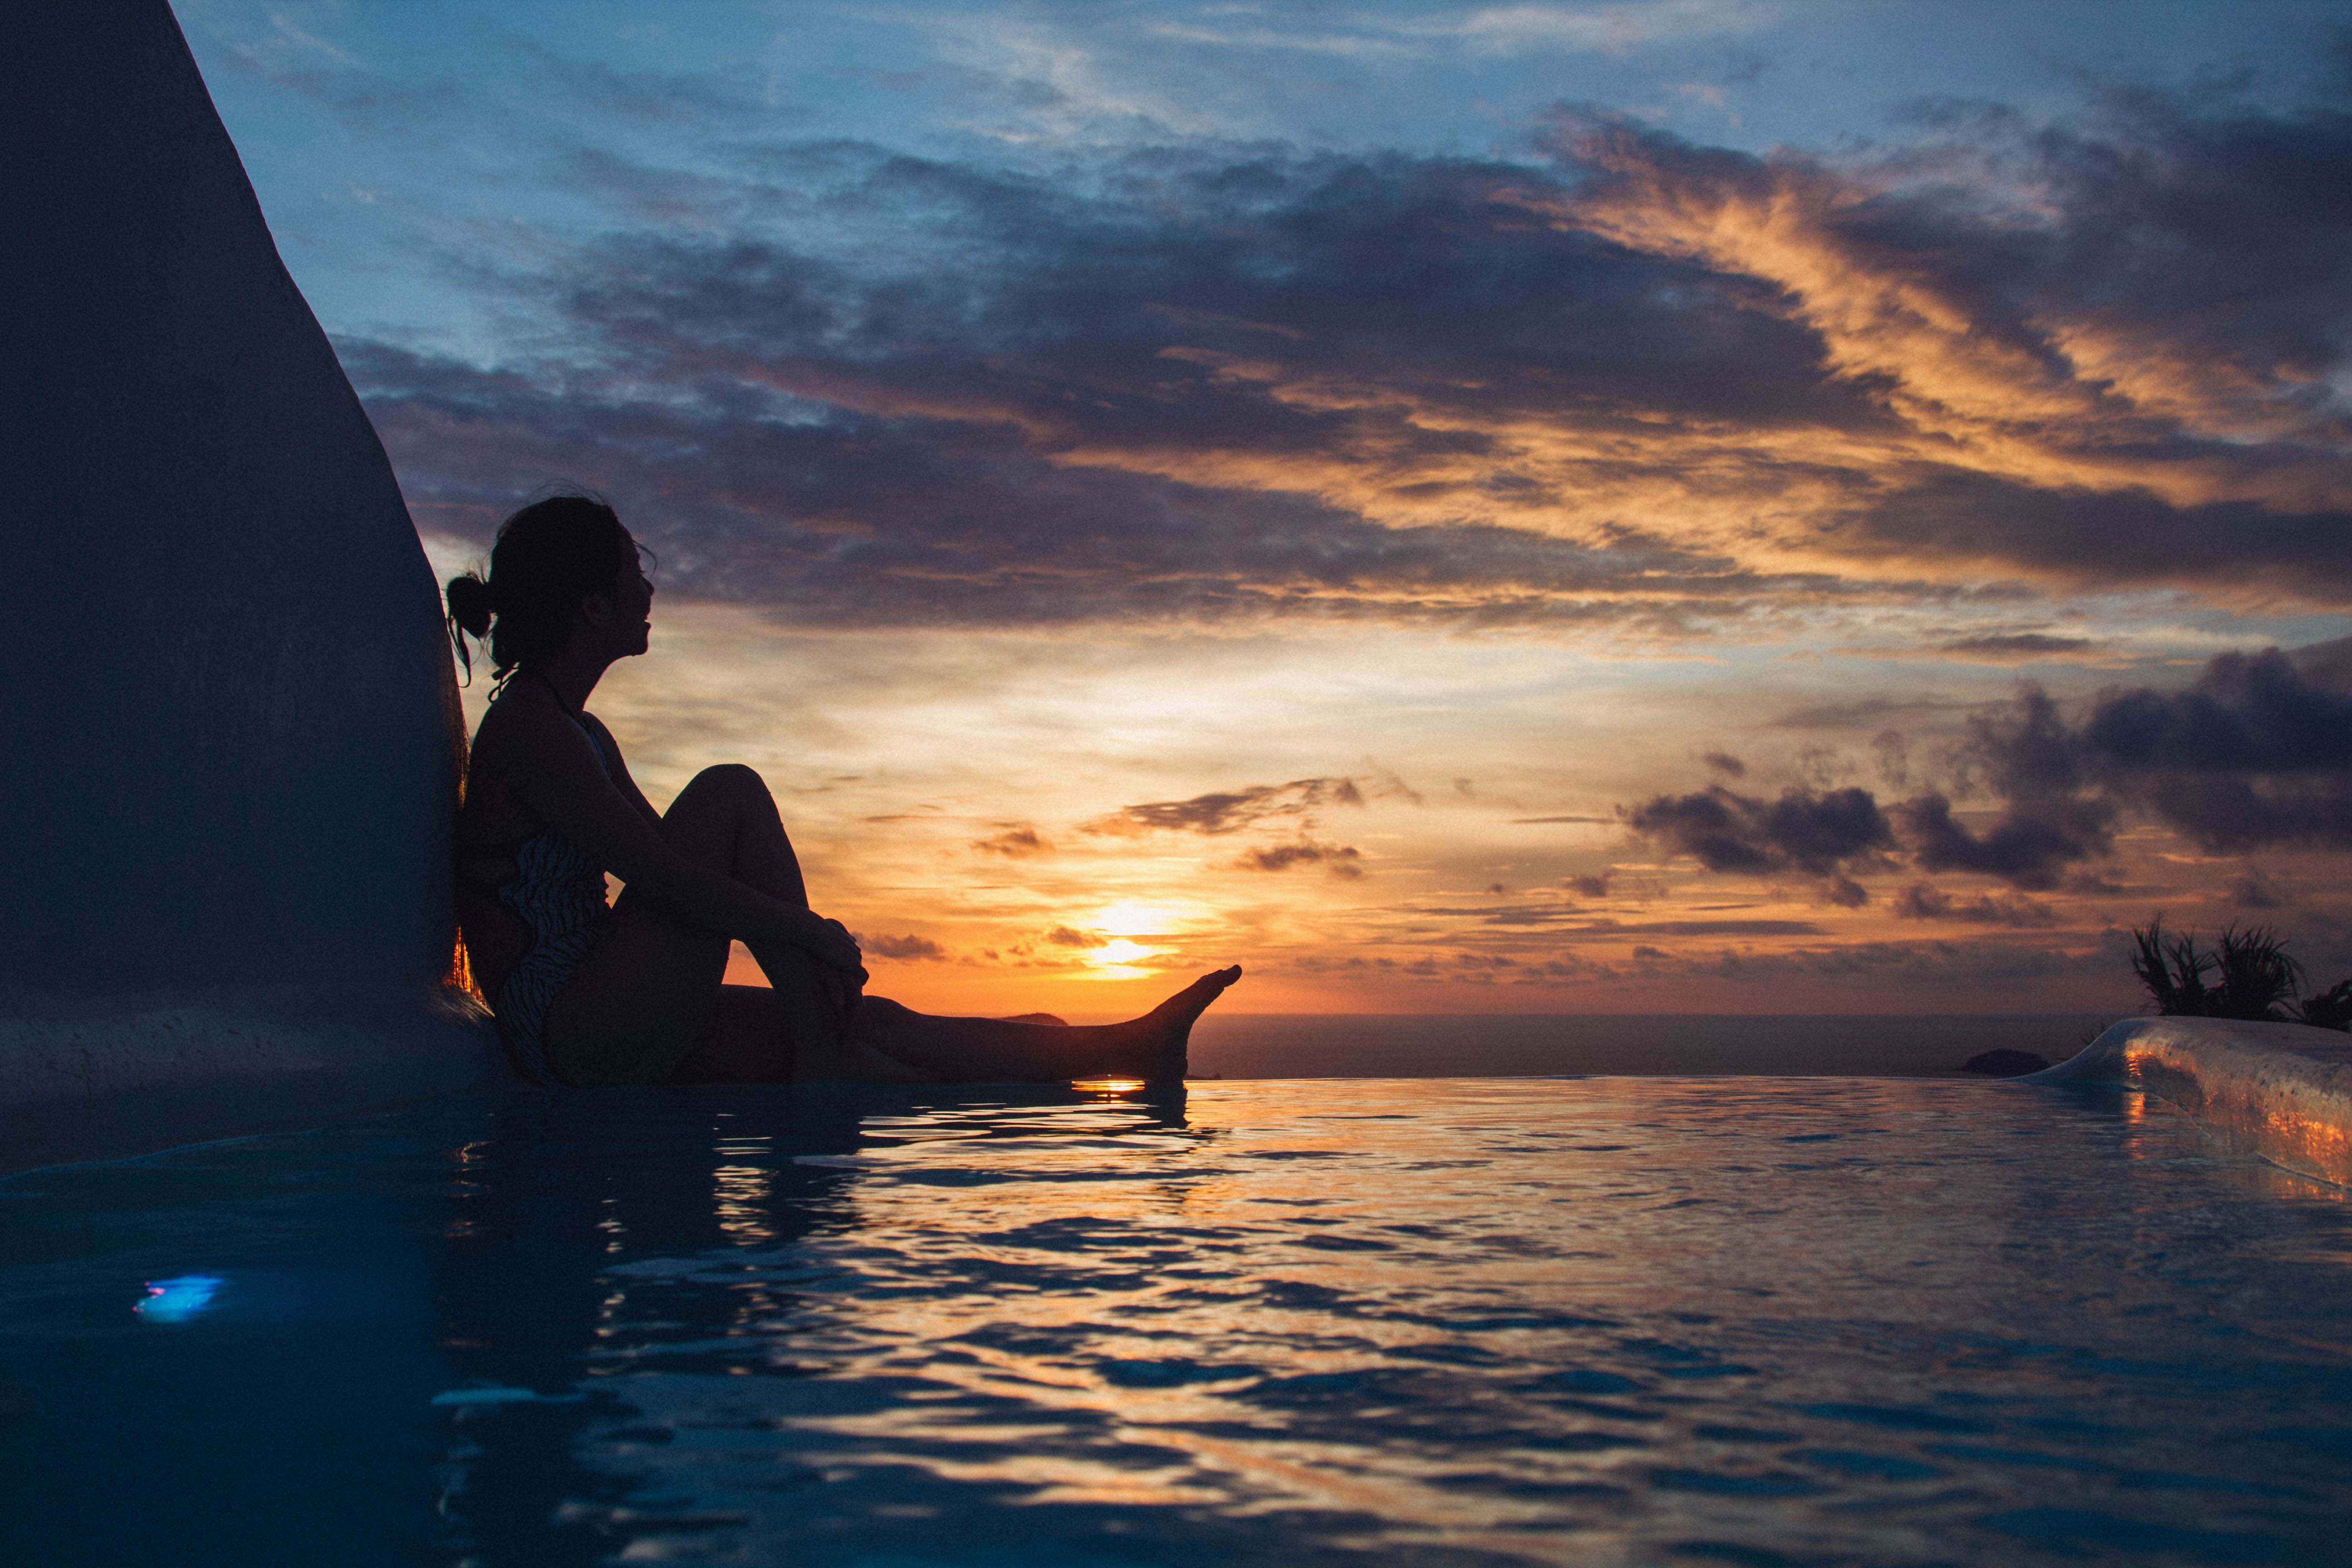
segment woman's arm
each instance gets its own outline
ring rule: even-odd
[[[500,739],[517,795],[533,816],[569,837],[594,862],[676,918],[738,938],[783,941],[804,948],[830,966],[853,974],[859,970],[859,951],[840,924],[769,896],[730,878],[694,864],[673,851],[661,833],[659,819],[632,783],[625,786],[607,776],[588,735],[559,710],[535,702],[503,704]]]

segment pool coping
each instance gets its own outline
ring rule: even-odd
[[[59,1163],[133,1157],[190,1143],[320,1125],[345,1116],[499,1086],[509,1078],[484,1011],[464,995],[435,987],[313,992],[291,986],[277,992],[219,996],[159,996],[64,1002],[0,1019],[0,1176]]]
[[[2189,1112],[2235,1152],[2255,1153],[2286,1170],[2343,1186],[2352,1186],[2352,1035],[2302,1025],[2175,1016],[2130,1018],[2116,1024],[2065,1063],[2011,1081],[2050,1086],[2111,1085],[2141,1090]]]

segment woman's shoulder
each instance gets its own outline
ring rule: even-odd
[[[609,732],[590,713],[573,710],[551,694],[509,685],[493,699],[475,731],[469,762],[469,777],[476,782],[540,778],[556,782],[610,776],[619,752]]]
[[[564,745],[567,736],[575,745],[581,732],[550,700],[510,686],[494,693],[474,731],[469,749],[469,770],[478,776],[483,770],[499,771],[528,763],[535,754],[543,754],[549,747]]]

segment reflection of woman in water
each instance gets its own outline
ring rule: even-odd
[[[499,684],[475,738],[457,836],[458,912],[474,975],[493,1004],[500,1035],[519,1070],[541,1081],[588,1084],[836,1079],[1035,1082],[1103,1074],[1181,1078],[1190,1026],[1240,972],[1213,972],[1138,1019],[1097,1027],[926,1016],[883,998],[861,996],[860,950],[843,926],[811,910],[797,860],[763,781],[747,766],[706,769],[660,814],[639,793],[611,734],[583,704],[611,662],[646,652],[652,593],[634,542],[608,506],[582,497],[560,497],[524,507],[501,526],[487,583],[468,574],[448,584],[450,618],[465,633],[489,639]],[[722,984],[730,938],[744,942],[773,989]],[[605,904],[605,872],[626,884],[616,905]]]

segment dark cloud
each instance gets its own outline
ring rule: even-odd
[[[1822,901],[1843,908],[1860,908],[1869,901],[1869,891],[1861,884],[1849,877],[1840,875],[1826,879],[1818,891]]]
[[[1972,899],[1957,899],[1927,883],[1913,883],[1904,888],[1892,901],[1893,912],[1899,918],[1924,921],[1946,921],[2021,928],[2038,928],[2055,924],[2056,914],[2050,907],[2013,895],[1996,897],[1983,894]]]
[[[2352,557],[2331,543],[2352,532],[2352,505],[2280,510],[2247,500],[2184,504],[2168,501],[2148,488],[2112,491],[2074,487],[2045,488],[2000,476],[1949,470],[1918,473],[1910,482],[1840,514],[1830,527],[1863,535],[1870,551],[1981,561],[2110,586],[2169,585],[2209,590],[2220,584],[2255,584],[2330,605],[2352,602]],[[2352,476],[2332,475],[2333,488],[2352,489]]]
[[[1064,925],[1057,925],[1045,932],[1043,940],[1050,945],[1083,949],[1090,949],[1103,946],[1108,939],[1099,931],[1080,930]]]
[[[944,949],[936,942],[916,935],[855,935],[863,951],[886,958],[904,960],[937,960],[945,957]]]
[[[2332,775],[2352,773],[2352,697],[2312,684],[2289,658],[2274,648],[2252,656],[2230,652],[2210,659],[2194,687],[2167,695],[2147,689],[2103,693],[2082,731],[2082,742],[2097,767],[2111,773],[2176,773]]]
[[[1602,922],[1588,929],[1591,935],[1651,934],[1690,938],[1718,936],[1818,936],[1826,934],[1820,926],[1808,921],[1765,919],[1748,920],[1667,921],[1643,922]]]
[[[1637,539],[1594,544],[1489,523],[1384,527],[1328,502],[1285,491],[1202,485],[1117,468],[1057,464],[1012,426],[835,410],[793,414],[761,394],[688,385],[675,401],[640,401],[349,343],[343,347],[422,525],[485,544],[498,517],[554,474],[594,484],[662,556],[665,586],[696,597],[767,605],[817,624],[1053,624],[1093,620],[1286,616],[1434,620],[1471,626],[1633,626],[1677,635],[1754,595],[1841,593],[1830,579],[1748,574],[1727,560]]]
[[[1236,792],[1215,792],[1179,801],[1148,803],[1122,807],[1120,811],[1084,826],[1085,832],[1130,835],[1150,831],[1191,832],[1212,836],[1230,834],[1270,819],[1311,819],[1307,814],[1328,805],[1362,806],[1365,796],[1353,778],[1317,777],[1275,785],[1254,786]]]
[[[1794,867],[1827,878],[1859,859],[1897,848],[1917,871],[1979,873],[2032,890],[2060,887],[2078,863],[2109,854],[2118,822],[2129,814],[2155,817],[2210,851],[2236,852],[2283,844],[2352,849],[2352,696],[2322,685],[2279,650],[2217,655],[2187,689],[2112,688],[2100,693],[2076,724],[2039,685],[2021,683],[2013,700],[1971,713],[1954,759],[1957,788],[1996,797],[1999,816],[1977,827],[1960,822],[1951,794],[1929,789],[1883,809],[1866,790],[1791,791],[1774,807],[1719,787],[1687,795],[1660,795],[1624,815],[1633,831],[1698,858],[1709,870],[1761,873]],[[1923,883],[1907,890],[1898,912],[1914,919],[1980,918],[2032,907],[2013,902],[1958,905]],[[1889,776],[1906,773],[1897,747],[1880,760]],[[1825,895],[1837,901],[1851,881],[1832,881]],[[2084,890],[2116,890],[2095,878]]]
[[[1677,796],[1662,795],[1623,814],[1632,831],[1672,849],[1696,857],[1708,870],[1761,872],[1797,868],[1819,877],[1832,877],[1845,865],[1894,847],[1888,822],[1870,793],[1854,787],[1827,791],[1791,788],[1772,803],[1741,795],[1718,785],[1699,793]]]
[[[1031,857],[1052,852],[1053,845],[1041,837],[1032,826],[1023,824],[1010,826],[988,837],[971,841],[971,847],[976,851],[1017,858]]]
[[[2339,693],[2352,693],[2352,636],[2289,650],[2288,656],[2311,683],[2324,689]]]
[[[1567,886],[1577,894],[1589,899],[1601,899],[1610,895],[1613,873],[1604,872],[1598,874],[1573,875],[1567,879]]]
[[[2216,588],[2256,583],[2341,603],[2352,591],[2343,414],[2328,387],[2345,358],[2346,121],[2204,113],[2154,100],[2111,105],[2095,130],[1979,128],[2043,195],[2025,212],[1935,170],[1855,184],[1801,159],[1755,160],[1590,117],[1554,139],[1559,165],[1210,147],[1107,153],[1047,178],[845,143],[736,142],[731,173],[639,167],[584,145],[561,163],[623,226],[572,248],[465,270],[546,328],[489,367],[360,339],[340,345],[422,521],[479,542],[498,513],[555,475],[602,488],[664,554],[666,587],[826,624],[1000,624],[1273,616],[1433,619],[1474,626],[1626,626],[1673,636],[1779,601],[1939,595],[1909,567]],[[1931,298],[1960,322],[1951,340],[2015,382],[2014,409],[1961,406],[1967,379],[1860,357],[1766,262],[1653,231],[1675,202],[1685,209],[1800,213],[1829,279]],[[1711,534],[1674,538],[1638,524],[1667,496],[1726,513],[1799,488],[1815,499],[1786,541],[1881,580],[1748,569]],[[1946,416],[2056,455],[2017,469],[1944,460]],[[652,81],[584,84],[642,118],[682,88]],[[2028,637],[1957,641],[1948,651],[1985,657],[2060,653]],[[706,112],[734,117],[740,84],[719,83]]]
[[[2139,91],[2116,94],[2077,122],[2032,126],[2011,112],[1957,114],[1929,144],[1891,151],[1869,170],[1851,172],[1790,153],[1759,157],[1691,144],[1604,110],[1562,111],[1550,143],[1564,167],[1588,175],[1570,200],[1528,192],[1529,209],[1642,249],[1777,287],[1787,317],[1811,325],[1849,379],[1931,440],[1916,442],[1819,520],[1819,543],[1859,561],[1937,558],[2103,584],[2257,584],[2337,605],[2352,591],[2352,562],[2337,545],[2352,515],[2346,404],[2336,384],[2352,341],[2342,256],[2352,242],[2352,117],[2335,107],[2274,114]],[[2011,206],[2002,186],[2033,194]]]
[[[1303,839],[1247,851],[1237,864],[1245,868],[1276,873],[1298,866],[1320,865],[1333,877],[1352,879],[1363,876],[1359,849],[1349,847]]]
[[[1768,721],[1775,728],[1807,730],[1837,730],[1864,728],[1895,717],[1916,718],[1927,714],[1965,710],[1970,704],[1952,698],[1923,693],[1912,696],[1875,695],[1839,703],[1809,706],[1787,711]]]
[[[1738,757],[1722,750],[1708,751],[1702,759],[1708,767],[1733,779],[1744,778],[1747,770],[1746,764]]]
[[[1871,742],[1873,754],[1880,779],[1890,790],[1908,787],[1911,778],[1909,741],[1902,732],[1889,729],[1876,734]]]
[[[2213,658],[2189,689],[2167,693],[2146,687],[2101,692],[2079,730],[2070,730],[2055,717],[2054,706],[2038,688],[2024,688],[2008,720],[1979,720],[1972,728],[1971,749],[2003,794],[2071,802],[2082,789],[2146,810],[2210,850],[2233,852],[2283,843],[2352,848],[2352,697],[2315,683],[2275,648],[2254,655],[2231,652]]]
[[[877,241],[837,259],[770,237],[724,203],[706,224],[619,231],[510,280],[514,292],[557,314],[561,358],[485,370],[361,340],[341,345],[419,512],[477,538],[491,514],[553,473],[595,484],[654,537],[684,592],[880,620],[1024,620],[1265,613],[1434,615],[1514,623],[1559,616],[1668,626],[1759,591],[1838,593],[1831,578],[1764,578],[1601,517],[1571,540],[1549,525],[1570,499],[1502,461],[1482,425],[1577,414],[1638,431],[1656,406],[1700,418],[1844,426],[1880,418],[1863,398],[1820,375],[1804,332],[1743,305],[1747,286],[1524,223],[1487,199],[1505,167],[1441,160],[1139,155],[1053,183],[835,143],[761,151],[745,181]],[[1339,401],[1276,395],[1281,383],[1377,384],[1379,395]],[[1384,495],[1438,521],[1386,526],[1360,510]],[[1308,499],[1334,488],[1315,468],[1360,479],[1355,502]],[[1241,484],[1190,476],[1241,463],[1266,470]]]
[[[2258,869],[2249,869],[2232,879],[2229,890],[2231,902],[2238,908],[2257,910],[2275,910],[2288,901],[2272,881]]]
[[[1999,663],[2021,662],[2070,658],[2095,651],[2102,646],[2095,639],[2061,637],[2034,633],[1969,637],[1937,645],[1937,652]]]
[[[2056,887],[2065,868],[2075,861],[2105,852],[2111,841],[2112,807],[2096,800],[2042,809],[2011,810],[1979,835],[1955,820],[1950,801],[1940,794],[1927,793],[1889,808],[1913,861],[1922,870],[1971,872],[1997,877],[2022,889],[2042,889]]]
[[[2282,114],[2142,89],[2110,93],[2103,124],[2050,128],[2032,139],[2040,169],[2052,178],[2066,216],[2060,244],[2047,255],[2043,289],[2093,300],[2107,318],[2158,328],[2199,372],[2285,394],[2315,411],[2325,400],[2301,380],[2341,365],[2352,323],[2345,318],[2342,258],[2352,242],[2352,116],[2338,104]]]
[[[1995,876],[2022,889],[2055,888],[2069,865],[2109,851],[2117,811],[2115,803],[2100,795],[2082,793],[2087,781],[2076,736],[2044,690],[2027,682],[2012,702],[1970,714],[1958,760],[1961,783],[1986,785],[2004,803],[2000,816],[1978,832],[1957,821],[1951,801],[1943,792],[1926,791],[1888,809],[1915,866],[1927,872],[1962,871]]]

